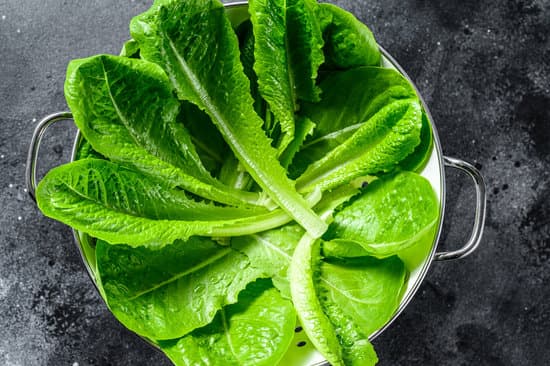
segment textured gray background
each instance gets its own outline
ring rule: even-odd
[[[348,1],[337,1],[371,26],[379,41],[410,73],[431,107],[446,154],[474,162],[485,175],[489,189],[489,209],[485,237],[479,250],[467,259],[449,263],[435,263],[419,293],[397,322],[374,342],[384,365],[547,365],[550,361],[550,208],[548,203],[550,156],[550,5],[548,1],[525,0],[496,1],[394,0]],[[117,53],[123,41],[128,38],[127,26],[130,18],[149,7],[147,1],[67,0],[0,0],[0,335],[0,365],[169,365],[166,360],[119,325],[105,308],[82,268],[68,228],[42,216],[24,192],[23,177],[27,148],[36,120],[51,112],[66,109],[62,88],[68,60],[98,53]],[[472,185],[463,177],[449,171],[449,196],[443,244],[452,248],[463,241],[472,223]],[[66,162],[74,129],[67,123],[49,131],[43,151],[42,169]]]

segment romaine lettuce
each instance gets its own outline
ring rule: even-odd
[[[429,182],[414,172],[422,169],[433,148],[431,125],[411,84],[395,70],[380,67],[381,54],[370,30],[351,14],[335,6],[308,0],[251,0],[249,21],[231,25],[219,0],[156,0],[150,10],[131,20],[132,39],[125,44],[120,56],[100,55],[70,62],[65,85],[66,100],[83,135],[76,161],[51,170],[37,186],[37,202],[43,213],[91,236],[87,249],[100,292],[112,312],[125,326],[161,348],[176,365],[275,365],[285,354],[292,340],[296,314],[313,345],[333,365],[374,365],[378,358],[368,338],[394,315],[406,287],[407,273],[423,261],[431,249],[439,218],[439,203]]]

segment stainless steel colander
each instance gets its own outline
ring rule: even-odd
[[[440,212],[439,225],[430,250],[424,260],[411,270],[406,291],[401,300],[400,305],[392,317],[386,324],[369,336],[371,340],[375,338],[385,330],[399,315],[410,302],[424,279],[432,262],[464,258],[473,252],[480,243],[484,225],[486,202],[485,184],[479,171],[470,164],[462,160],[444,156],[433,119],[428,108],[421,95],[401,66],[392,58],[386,50],[380,47],[383,57],[383,66],[396,69],[411,82],[421,100],[424,109],[432,125],[434,141],[432,153],[427,164],[421,174],[429,180],[440,202]],[[456,168],[466,173],[472,178],[476,193],[476,202],[473,228],[469,239],[460,249],[446,252],[437,252],[437,246],[443,223],[445,208],[445,167]],[[39,155],[39,149],[42,138],[48,126],[58,121],[72,119],[71,112],[59,112],[46,117],[39,122],[33,134],[27,158],[26,173],[26,181],[27,189],[32,198],[35,199],[36,177],[36,168]],[[328,365],[320,353],[316,351],[297,323],[294,341],[279,365],[300,366],[308,365],[313,366]],[[91,279],[97,289],[97,280],[95,276],[95,254],[91,237],[84,233],[73,230],[74,239],[84,264]],[[225,3],[226,12],[235,27],[250,17],[247,11],[248,2]],[[74,142],[71,160],[75,160],[82,139],[79,131]],[[154,343],[148,342],[154,347]]]

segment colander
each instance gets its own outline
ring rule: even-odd
[[[430,250],[425,259],[412,270],[409,276],[407,288],[402,297],[399,307],[388,322],[368,337],[372,340],[382,333],[394,321],[410,302],[420,286],[426,275],[429,268],[433,261],[444,261],[464,258],[472,253],[479,245],[484,227],[486,206],[486,196],[484,180],[479,171],[471,164],[460,159],[444,156],[442,150],[439,138],[429,109],[415,85],[402,68],[391,56],[386,50],[380,47],[383,67],[394,68],[410,81],[419,97],[433,130],[433,136],[434,142],[432,152],[426,165],[421,174],[429,180],[440,202],[440,211],[439,224]],[[455,168],[470,176],[475,187],[476,199],[473,228],[470,236],[466,243],[459,249],[451,251],[438,252],[437,247],[444,219],[446,187],[445,182],[445,167]],[[71,112],[58,112],[45,117],[38,124],[33,134],[28,154],[26,168],[26,184],[29,195],[35,200],[36,172],[40,144],[47,127],[60,120],[72,120]],[[286,366],[314,366],[329,365],[312,345],[297,322],[294,339],[280,364]],[[97,280],[95,276],[95,255],[93,239],[85,233],[73,230],[74,240],[86,269],[97,290]],[[226,12],[235,27],[249,18],[247,2],[234,2],[225,4]],[[75,160],[77,152],[82,141],[81,133],[77,132],[72,151],[71,161]],[[152,346],[156,348],[155,344],[145,339]]]

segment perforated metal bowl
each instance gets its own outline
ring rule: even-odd
[[[474,166],[462,160],[444,156],[434,122],[427,106],[418,90],[406,73],[387,51],[380,47],[383,57],[383,66],[395,69],[410,81],[419,97],[433,129],[434,146],[429,159],[421,174],[429,180],[440,202],[440,211],[439,224],[431,246],[424,259],[412,269],[408,281],[407,288],[402,297],[399,307],[387,323],[368,337],[372,340],[382,333],[394,321],[410,302],[424,279],[430,266],[433,261],[443,261],[464,258],[473,252],[480,243],[484,225],[486,201],[485,185],[482,176]],[[444,252],[437,252],[437,246],[443,223],[445,208],[445,167],[457,168],[472,177],[476,193],[476,203],[474,215],[474,225],[469,239],[460,249]],[[48,126],[58,121],[72,119],[71,112],[59,112],[46,117],[39,122],[33,134],[27,158],[26,173],[26,186],[31,197],[35,200],[36,176],[36,169],[41,139]],[[328,365],[320,353],[316,351],[303,331],[296,331],[292,345],[279,364],[286,366],[315,366]],[[85,267],[92,281],[97,289],[97,280],[95,274],[95,253],[93,245],[93,239],[84,233],[73,230],[74,239]],[[236,2],[225,4],[227,14],[235,27],[249,18],[247,2]],[[79,131],[74,141],[71,160],[75,161],[82,139]],[[145,340],[154,347],[153,343]]]

